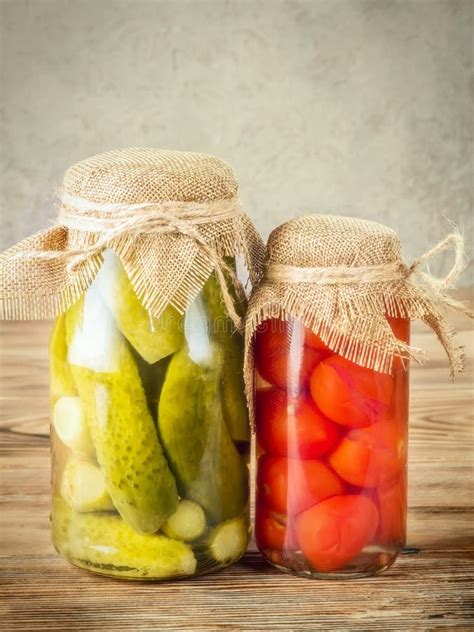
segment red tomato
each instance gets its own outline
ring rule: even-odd
[[[304,345],[305,336],[301,325],[295,321],[290,323],[274,319],[270,319],[261,324],[257,329],[255,341],[255,357],[256,367],[262,378],[273,385],[298,391],[307,384],[313,369],[328,353]],[[293,335],[296,343],[290,348]]]
[[[365,546],[370,542],[376,531],[378,523],[378,511],[373,501],[362,495],[344,495],[331,498],[323,501],[300,514],[296,519],[296,534],[299,545],[304,555],[317,571],[325,572],[334,571],[342,568],[362,551]]]
[[[266,454],[259,458],[258,465],[257,484],[258,496],[271,509],[284,515],[293,516],[326,498],[342,494],[344,489],[342,481],[326,464],[317,460],[302,460],[277,457]]]
[[[291,550],[296,548],[296,542],[294,537],[288,527],[286,517],[271,511],[264,504],[257,502],[256,507],[255,530],[255,534],[257,546],[261,549]]]
[[[399,474],[406,461],[406,445],[405,436],[400,431],[401,425],[394,420],[388,419],[376,423],[370,426],[350,431],[340,442],[329,456],[328,461],[332,467],[344,480],[353,485],[364,487],[371,487],[388,484],[394,481]]]
[[[317,458],[324,454],[334,446],[339,436],[339,427],[319,412],[310,397],[303,395],[290,399],[284,391],[274,387],[256,391],[256,399],[257,439],[263,450],[275,455],[306,459]]]
[[[387,418],[391,418],[398,423],[400,437],[403,437],[406,443],[408,436],[408,425],[409,403],[409,399],[408,395],[409,391],[409,375],[407,371],[400,366],[400,368],[394,370],[394,388],[391,405],[386,417]]]
[[[329,353],[332,353],[328,346],[322,341],[320,337],[309,329],[305,327],[305,344],[314,348],[318,350],[325,351]]]
[[[393,317],[387,316],[387,320],[395,336],[400,340],[408,344],[410,340],[410,320],[405,318]],[[400,371],[406,372],[408,365],[408,359],[403,359],[395,356],[393,364],[393,372],[396,373]]]
[[[395,336],[400,340],[404,342],[409,343],[410,337],[410,320],[405,318],[387,316],[387,320]]]
[[[407,510],[406,479],[404,474],[394,485],[377,489],[377,502],[380,516],[377,540],[380,544],[401,547],[405,545],[406,533],[406,514]]]
[[[357,365],[337,355],[332,355],[321,362],[313,371],[310,382],[310,388],[313,399],[320,410],[328,417],[337,423],[355,428],[364,427],[379,419],[389,410],[393,389],[393,376],[377,372]]]

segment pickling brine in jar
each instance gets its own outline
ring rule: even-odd
[[[405,544],[406,530],[406,491],[408,396],[408,372],[401,362],[395,362],[391,373],[382,373],[357,365],[334,352],[315,334],[295,318],[288,321],[269,319],[258,325],[255,340],[255,421],[257,437],[256,544],[270,563],[302,575],[339,577],[363,575],[381,571],[391,565]],[[395,334],[408,343],[409,320],[394,318],[389,320]]]

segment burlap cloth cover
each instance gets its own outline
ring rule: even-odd
[[[119,256],[139,297],[151,315],[157,318],[169,303],[182,313],[196,296],[213,270],[217,270],[223,285],[225,266],[222,257],[242,254],[253,284],[257,282],[263,261],[264,246],[250,220],[241,210],[236,179],[231,167],[221,159],[201,154],[138,148],[110,151],[77,163],[66,172],[60,196],[59,213],[54,226],[27,238],[0,255],[0,319],[39,319],[55,317],[71,306],[90,285],[101,265],[103,249],[110,248]],[[228,310],[236,323],[237,316],[227,291],[225,298]]]
[[[245,327],[246,342],[244,372],[249,406],[253,415],[254,364],[253,353],[254,334],[259,324],[270,318],[288,320],[295,317],[317,334],[335,352],[358,364],[383,372],[390,372],[394,357],[422,359],[424,353],[400,341],[394,337],[385,315],[420,319],[433,329],[448,354],[452,373],[461,370],[463,365],[463,350],[453,346],[453,334],[440,310],[446,306],[472,316],[472,312],[463,304],[450,298],[446,293],[464,267],[464,251],[462,236],[456,231],[408,267],[401,259],[401,244],[396,231],[377,223],[353,218],[324,215],[310,215],[287,222],[273,231],[268,239],[264,279],[252,295],[249,303]],[[455,254],[455,264],[445,279],[437,279],[419,269],[427,260],[441,251],[452,248]]]

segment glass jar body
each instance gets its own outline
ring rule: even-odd
[[[332,351],[314,334],[297,321],[266,320],[258,329],[255,337],[257,461],[256,515],[255,531],[257,544],[267,561],[285,571],[308,577],[338,578],[364,576],[383,571],[393,563],[405,544],[407,502],[408,372],[406,363],[396,357],[391,374],[379,373],[352,363]],[[409,320],[387,318],[398,339],[409,342]]]
[[[152,318],[140,303],[121,264],[114,254],[106,251],[101,271],[89,289],[55,324],[50,342],[50,367],[52,418],[52,540],[59,553],[76,565],[101,574],[130,579],[167,579],[211,572],[234,562],[245,552],[249,536],[248,484],[249,432],[242,376],[243,342],[226,315],[219,285],[213,274],[182,317],[169,305],[159,319]]]

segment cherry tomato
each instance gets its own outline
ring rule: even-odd
[[[293,516],[326,498],[343,493],[344,487],[342,481],[323,461],[290,459],[265,454],[259,458],[257,480],[258,496],[269,508],[284,515]]]
[[[377,540],[380,544],[389,545],[404,546],[406,535],[406,513],[407,509],[406,486],[406,477],[402,476],[393,486],[378,488],[376,494],[380,518],[377,536]]]
[[[288,528],[286,516],[281,515],[268,509],[263,503],[257,502],[256,508],[255,531],[256,542],[259,549],[265,549],[290,550],[296,548],[296,542],[295,537]]]
[[[256,368],[263,379],[273,385],[297,391],[307,384],[313,369],[327,354],[327,352],[304,345],[305,335],[301,324],[296,321],[289,323],[275,319],[270,319],[261,324],[257,329],[255,341],[255,356]],[[290,348],[293,335],[296,337],[294,348]]]
[[[325,351],[328,353],[332,353],[328,346],[322,341],[320,337],[309,329],[304,327],[305,335],[305,344],[316,349],[321,351]]]
[[[394,317],[387,316],[387,320],[391,328],[394,335],[400,340],[408,344],[410,340],[410,320],[406,318]],[[408,366],[408,359],[403,359],[399,357],[395,357],[393,363],[393,373],[401,372],[406,373]]]
[[[325,500],[301,513],[296,519],[296,534],[299,545],[303,553],[315,570],[323,572],[335,571],[342,568],[362,551],[365,546],[370,542],[376,531],[378,523],[378,512],[373,500],[361,495],[341,495]]]
[[[328,458],[329,464],[344,480],[353,485],[364,487],[371,487],[388,484],[396,479],[405,463],[406,459],[406,443],[404,435],[400,433],[401,424],[391,419],[386,419],[367,427],[352,430],[342,439]]]
[[[406,318],[394,317],[387,316],[387,320],[395,336],[400,340],[408,344],[410,339],[410,320]]]
[[[312,400],[309,396],[302,394],[294,398],[289,398],[285,392],[275,387],[256,391],[257,438],[260,445],[265,451],[275,455],[306,459],[317,458],[330,450],[335,444],[339,436],[339,426],[332,422],[319,412]]]
[[[337,355],[333,355],[320,362],[311,375],[310,386],[311,394],[318,408],[328,417],[337,423],[355,428],[364,427],[378,420],[388,411],[393,391],[393,376],[377,372],[357,365]]]

